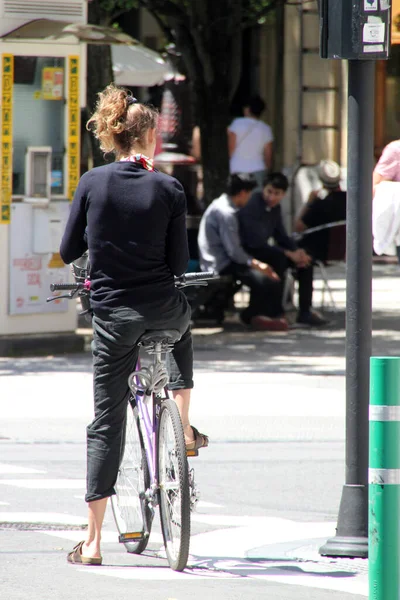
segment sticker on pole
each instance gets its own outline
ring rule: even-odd
[[[383,22],[377,23],[379,22],[366,22],[363,27],[363,43],[383,44],[385,40],[385,25]]]

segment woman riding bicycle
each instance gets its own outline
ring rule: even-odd
[[[190,391],[193,386],[193,352],[190,328],[190,310],[185,295],[174,286],[174,277],[185,273],[189,259],[186,226],[186,201],[182,186],[176,179],[154,170],[152,164],[156,142],[157,111],[139,102],[123,89],[110,85],[100,95],[95,112],[88,122],[104,153],[114,152],[116,162],[93,169],[81,177],[71,206],[71,210],[60,248],[61,257],[67,264],[77,259],[88,249],[90,258],[91,298],[93,320],[94,420],[87,428],[87,477],[88,527],[87,538],[67,556],[70,563],[101,564],[100,537],[108,497],[113,495],[119,467],[128,396],[128,377],[134,367],[138,354],[137,340],[147,329],[177,329],[182,336],[175,346],[170,359],[170,389],[177,404],[183,425],[187,450],[208,446],[208,438],[189,424]]]

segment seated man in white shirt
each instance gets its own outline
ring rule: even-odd
[[[256,184],[254,179],[249,173],[231,175],[228,181],[227,192],[223,194],[212,202],[206,210],[201,220],[198,239],[201,270],[213,270],[222,275],[230,274],[250,288],[250,301],[248,306],[241,314],[241,319],[244,324],[259,330],[286,331],[289,327],[282,306],[279,278],[270,266],[254,258],[242,248],[239,233],[239,227],[236,213],[238,209],[246,205]]]

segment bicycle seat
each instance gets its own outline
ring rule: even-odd
[[[144,346],[153,344],[159,342],[163,342],[169,344],[173,344],[180,339],[181,336],[179,330],[148,330],[139,339],[138,343]]]

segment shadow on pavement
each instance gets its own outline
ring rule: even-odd
[[[343,376],[345,372],[345,311],[324,313],[330,320],[329,325],[322,328],[302,329],[294,328],[284,333],[276,333],[253,331],[244,328],[238,320],[237,316],[228,318],[222,327],[196,325],[193,330],[195,357],[195,370],[216,372],[237,372],[288,373],[308,375],[328,375]],[[56,372],[91,373],[91,355],[89,351],[80,354],[51,356],[44,357],[0,358],[0,376],[23,375],[37,375]],[[372,354],[384,356],[400,356],[400,320],[396,311],[373,311],[373,333]],[[90,330],[86,330],[81,333],[90,339]]]
[[[323,328],[303,329],[291,329],[286,333],[255,332],[246,330],[236,321],[227,322],[224,326],[224,330],[200,329],[194,330],[195,357],[196,368],[214,371],[241,371],[287,373],[294,373],[308,375],[345,375],[345,315],[343,311],[335,313],[324,313],[330,320],[330,325]],[[373,314],[373,334],[372,355],[395,356],[400,354],[400,323],[396,313],[380,311]]]
[[[191,563],[184,573],[192,575],[204,576],[204,573],[214,573],[214,577],[218,577],[218,574],[238,578],[266,577],[271,576],[292,576],[297,577],[306,576],[344,578],[353,578],[357,573],[336,568],[331,568],[328,564],[324,570],[319,564],[315,565],[315,569],[312,568],[313,561],[309,561],[281,560],[251,560],[232,556],[220,557],[212,557],[205,559],[200,558],[197,563],[195,554],[191,556]]]

